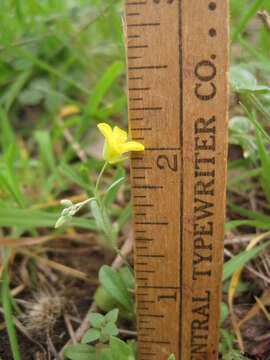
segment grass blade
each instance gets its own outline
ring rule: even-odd
[[[2,285],[2,289],[1,293],[2,297],[2,302],[4,313],[5,324],[6,324],[9,340],[14,360],[21,360],[20,355],[19,348],[16,335],[16,331],[13,322],[12,307],[11,303],[10,292],[8,282],[8,265],[6,265],[4,271],[3,270]]]
[[[239,23],[231,38],[231,42],[233,42],[237,39],[239,35],[242,31],[250,19],[257,11],[264,1],[265,0],[256,0],[254,3],[253,1],[251,5],[249,8],[246,13],[242,18]]]
[[[243,266],[260,252],[270,246],[270,242],[269,242],[262,244],[248,251],[243,252],[235,256],[224,264],[223,268],[223,272],[222,281],[224,281],[228,279],[231,275],[241,267]]]

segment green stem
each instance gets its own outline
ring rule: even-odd
[[[125,257],[124,256],[121,252],[120,249],[117,248],[117,246],[113,246],[113,249],[123,261],[127,267],[128,267],[132,274],[134,273],[132,268]]]
[[[105,162],[98,176],[95,188],[95,197],[98,201],[99,199],[98,194],[98,190],[101,179],[104,172],[108,164],[108,162]]]

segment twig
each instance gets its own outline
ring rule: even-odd
[[[65,311],[64,313],[64,317],[65,323],[69,333],[71,339],[73,344],[76,344],[77,342],[74,332],[73,328],[71,324],[70,319],[67,313]]]
[[[89,319],[89,315],[94,311],[96,311],[97,307],[96,303],[94,302],[93,302],[90,307],[85,316],[80,326],[76,331],[74,335],[75,335],[75,340],[80,341],[83,335],[90,325]],[[127,256],[132,250],[132,239],[131,230],[127,238],[120,251],[121,251],[122,256],[127,257]],[[117,255],[113,262],[111,266],[115,269],[119,269],[123,264],[123,260],[121,256]],[[66,347],[72,343],[70,339],[62,348],[60,352],[60,356],[63,357],[63,352]]]
[[[268,32],[270,33],[270,18],[269,14],[265,11],[259,11],[258,14],[259,16],[263,22]]]
[[[127,335],[137,337],[137,331],[132,331],[124,329],[119,329],[119,334]]]
[[[45,349],[40,343],[33,339],[30,333],[29,332],[19,320],[14,316],[13,317],[13,322],[15,326],[16,326],[18,330],[22,332],[26,338],[27,338],[33,343],[39,347],[44,354],[46,354],[46,350]],[[0,308],[0,313],[2,313],[3,315],[4,312],[2,308]]]
[[[61,360],[61,357],[57,351],[48,333],[47,336],[47,340],[48,348],[49,352],[53,355],[56,360]]]

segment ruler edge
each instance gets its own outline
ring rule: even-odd
[[[222,298],[222,270],[224,259],[224,245],[225,231],[226,209],[226,195],[227,175],[228,145],[229,101],[230,92],[229,79],[230,55],[230,0],[222,0],[226,2],[226,11],[224,24],[226,29],[227,51],[224,63],[226,69],[224,78],[226,79],[226,92],[224,95],[224,104],[226,108],[223,119],[224,119],[224,128],[226,132],[224,135],[226,147],[224,149],[224,160],[223,158],[224,169],[223,173],[224,177],[224,189],[222,192],[222,209],[223,227],[222,231],[223,235],[222,245],[222,258],[219,265],[221,269],[219,272],[220,279],[218,285],[219,291],[217,295],[220,305]],[[184,135],[183,128],[184,123],[183,90],[183,53],[182,30],[183,23],[182,10],[182,4],[184,0],[176,0],[178,3],[178,44],[179,61],[180,97],[179,101],[180,105],[180,124],[179,128],[180,132],[180,148],[183,149]],[[180,271],[179,282],[180,298],[179,305],[180,309],[179,314],[180,318],[179,325],[179,343],[178,341],[179,360],[182,360],[182,327],[183,299],[182,288],[183,271],[182,256],[180,256]],[[179,175],[181,180],[180,195],[180,253],[183,253],[183,237],[184,233],[183,229],[184,199],[183,195],[184,189],[184,176]],[[128,76],[127,41],[127,30],[126,7],[126,2],[129,0],[124,0],[124,10],[123,25],[126,68],[126,91],[128,103],[129,104],[128,80]],[[184,174],[184,155],[182,150],[180,150],[180,155],[181,161],[180,172]],[[134,219],[132,215],[133,254],[135,253],[134,228]],[[131,134],[131,123],[129,119],[130,117],[128,113],[128,125],[130,138],[132,139]],[[218,350],[219,339],[220,335],[217,331],[216,349]],[[216,309],[217,313],[217,320],[220,319],[220,306]],[[132,158],[130,155],[130,168],[132,163]],[[131,192],[133,189],[132,180],[131,182]],[[135,281],[135,290],[137,294],[136,283]],[[132,205],[132,214],[134,210]],[[219,321],[216,322],[219,327]],[[136,323],[138,318],[136,317]]]

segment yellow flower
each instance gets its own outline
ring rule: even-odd
[[[134,141],[127,141],[127,133],[123,130],[116,126],[112,130],[111,126],[105,123],[99,123],[97,126],[100,131],[105,138],[105,141],[103,151],[103,156],[105,160],[110,163],[114,163],[119,161],[121,155],[130,151],[144,151],[144,145],[138,142]]]

